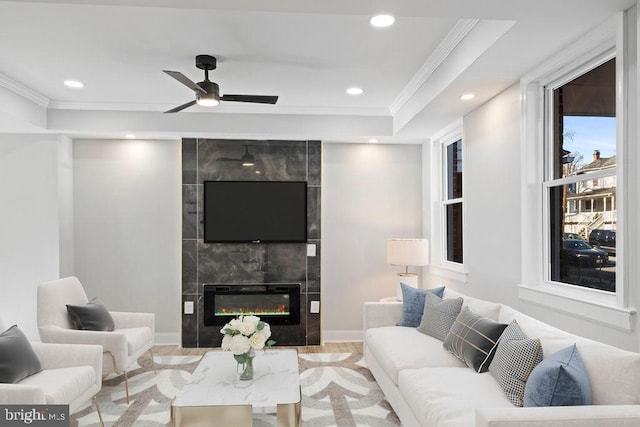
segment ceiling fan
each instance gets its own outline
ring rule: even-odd
[[[215,57],[208,55],[196,55],[196,67],[205,71],[205,79],[197,84],[180,72],[174,71],[162,70],[167,74],[180,82],[194,91],[196,95],[196,100],[188,102],[167,111],[164,113],[175,113],[192,106],[196,104],[204,106],[216,106],[221,101],[248,102],[253,103],[274,104],[278,101],[278,96],[251,95],[237,95],[227,94],[220,97],[218,84],[209,80],[209,71],[216,69],[217,61]]]
[[[246,167],[250,167],[255,165],[255,159],[254,155],[249,152],[250,145],[242,145],[245,147],[245,151],[243,155],[239,158],[234,158],[220,157],[215,160],[219,161],[223,161],[240,162],[242,166]]]

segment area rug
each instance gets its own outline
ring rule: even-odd
[[[299,354],[299,366],[302,391],[302,420],[305,427],[346,426],[396,426],[400,423],[362,359],[362,355],[357,353],[316,353],[312,354]],[[149,357],[141,357],[128,374],[130,398],[131,403],[127,405],[126,401],[123,375],[113,375],[103,379],[103,387],[97,397],[106,426],[119,426],[152,427],[169,425],[171,401],[188,382],[191,374],[200,360],[200,356],[154,356],[157,373],[153,372]],[[87,405],[71,415],[71,426],[99,426],[99,420],[94,405]],[[254,427],[275,426],[275,414],[264,414],[255,416]]]

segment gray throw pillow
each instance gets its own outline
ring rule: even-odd
[[[423,290],[414,288],[403,283],[401,283],[401,288],[403,296],[403,311],[401,320],[396,326],[415,327],[419,326],[423,315],[425,302],[426,293],[430,292],[442,298],[445,287],[444,286],[435,288],[428,290]]]
[[[475,313],[465,306],[456,319],[444,341],[443,346],[462,361],[469,367],[480,373],[485,372],[488,370],[500,337],[507,324],[499,323]]]
[[[513,320],[504,331],[500,339],[494,358],[490,365],[489,370],[499,383],[508,399],[516,406],[522,407],[525,391],[526,382],[537,364],[543,360],[543,352],[540,340],[528,338],[521,330],[516,320]]]
[[[41,364],[30,343],[22,331],[15,325],[0,334],[0,383],[7,383],[14,384],[29,376],[39,372],[42,370]]]
[[[463,298],[443,299],[429,292],[426,295],[424,311],[421,322],[417,330],[440,340],[444,340],[457,317],[461,309],[463,302]]]
[[[75,329],[82,330],[105,331],[113,331],[115,326],[112,316],[104,305],[95,297],[93,300],[85,304],[79,305],[66,305],[68,313]]]

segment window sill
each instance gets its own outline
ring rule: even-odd
[[[434,264],[428,266],[429,273],[445,278],[457,281],[461,283],[467,283],[467,273],[462,268],[454,266],[442,265],[432,265]]]
[[[636,309],[619,307],[604,299],[592,298],[588,300],[577,297],[575,292],[568,291],[559,286],[542,284],[538,286],[518,285],[518,294],[519,298],[531,302],[559,311],[566,313],[625,331],[632,331],[636,313]]]

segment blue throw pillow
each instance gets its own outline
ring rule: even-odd
[[[396,326],[416,327],[420,325],[424,310],[426,293],[430,292],[442,299],[445,287],[443,286],[427,290],[416,289],[401,282],[401,287],[403,298],[403,308],[402,319]]]
[[[526,383],[523,403],[525,407],[564,406],[587,405],[592,404],[591,386],[588,374],[575,344],[543,359],[533,370]]]

